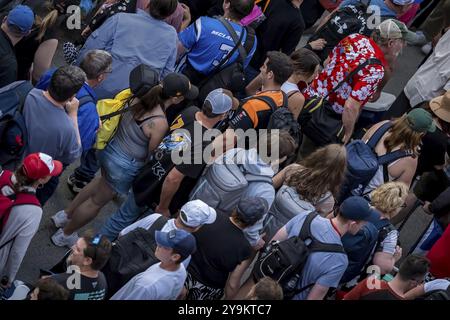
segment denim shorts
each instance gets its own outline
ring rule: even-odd
[[[120,194],[127,194],[131,187],[134,179],[145,162],[143,161],[139,161],[131,157],[122,151],[117,142],[113,140],[109,143],[105,149],[98,153],[98,158],[100,165],[103,170],[102,174],[107,181],[109,186],[116,192]]]

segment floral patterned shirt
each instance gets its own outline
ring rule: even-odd
[[[360,34],[352,34],[342,40],[333,50],[330,55],[330,60],[328,64],[305,91],[305,96],[307,99],[316,96],[320,96],[324,97],[344,79],[353,70],[359,65],[370,58],[376,58],[384,65],[368,65],[352,77],[351,81],[345,83],[335,92],[331,92],[327,99],[336,113],[342,113],[344,109],[345,101],[350,97],[360,102],[362,107],[376,91],[384,76],[384,71],[388,66],[383,53],[376,43],[370,38]]]

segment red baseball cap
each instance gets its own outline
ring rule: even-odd
[[[50,176],[56,176],[60,175],[63,169],[62,163],[60,161],[54,160],[49,155],[42,153],[34,153],[27,156],[24,160],[23,164],[24,172],[28,178],[36,180]]]

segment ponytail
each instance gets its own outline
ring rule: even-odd
[[[156,85],[139,98],[139,102],[134,109],[134,115],[135,119],[142,117],[145,113],[150,111],[159,105],[164,111],[164,103],[167,98],[163,93],[163,89],[161,85]]]
[[[57,9],[54,9],[48,13],[44,18],[42,18],[38,16],[36,18],[36,24],[39,31],[38,36],[37,34],[36,40],[41,41],[43,38],[48,29],[54,26],[57,20],[59,14]]]

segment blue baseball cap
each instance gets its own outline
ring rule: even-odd
[[[250,225],[252,225],[262,218],[264,214],[268,213],[269,207],[268,202],[264,198],[258,197],[250,198],[242,197],[239,202],[236,210],[238,215],[241,220]]]
[[[193,235],[183,230],[179,229],[174,229],[168,232],[156,231],[155,234],[155,238],[157,245],[163,247],[167,248],[171,248],[181,255],[182,261],[195,252],[196,248],[196,241]]]
[[[31,8],[25,5],[18,5],[9,12],[7,19],[8,26],[13,26],[20,30],[21,32],[25,34],[29,32],[33,26],[35,17],[34,18],[34,13]]]
[[[340,214],[345,218],[349,220],[358,221],[362,221],[375,222],[380,219],[380,215],[375,209],[371,207],[368,201],[362,197],[356,196],[351,196],[345,200],[340,206]]]

